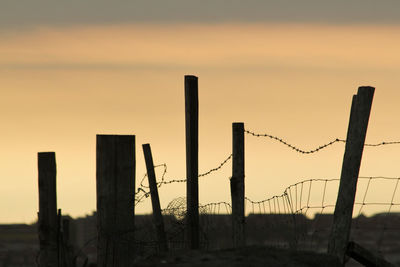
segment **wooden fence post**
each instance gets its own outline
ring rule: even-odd
[[[245,184],[244,180],[245,176],[244,163],[244,123],[233,123],[232,126],[233,144],[232,150],[233,152],[232,173],[232,177],[230,181],[232,204],[232,219],[233,241],[234,247],[241,247],[245,246],[245,208],[244,204],[245,198]]]
[[[199,249],[199,216],[198,205],[199,207],[198,192],[198,78],[195,76],[186,75],[185,78],[185,114],[186,136],[186,157],[187,187],[187,197],[186,234],[188,247],[191,249]]]
[[[162,251],[168,251],[166,235],[164,227],[163,217],[162,217],[160,204],[157,185],[155,172],[150,144],[142,144],[144,154],[148,178],[151,197],[153,213],[153,218],[156,230],[158,242],[159,249]]]
[[[359,87],[357,95],[353,96],[345,150],[343,161],[339,190],[334,213],[333,223],[328,246],[328,253],[336,256],[343,264],[348,244],[351,227],[352,216],[355,197],[358,178],[362,156],[371,108],[375,88],[371,87]]]
[[[57,266],[63,267],[64,257],[62,246],[63,246],[63,238],[61,230],[62,230],[61,226],[62,222],[62,213],[61,209],[58,209],[57,216],[57,243],[58,259],[59,265]]]
[[[74,254],[73,248],[70,243],[70,223],[69,219],[62,219],[62,240],[63,258],[64,266],[66,267],[70,267],[75,266],[73,254]]]
[[[39,267],[49,267],[58,266],[58,235],[57,212],[56,174],[56,161],[54,152],[40,152],[38,155],[38,176],[39,198],[39,211],[38,226],[40,250],[38,259]]]
[[[96,154],[97,214],[98,246],[97,267],[120,267],[133,266],[134,258],[134,212],[135,178],[136,163],[135,160],[135,135],[97,135]]]

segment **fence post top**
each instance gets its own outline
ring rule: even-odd
[[[123,134],[96,134],[97,139],[99,137],[135,137],[135,135]]]
[[[197,76],[193,75],[185,75],[184,78],[185,76],[185,80],[196,80],[199,78]]]
[[[375,87],[369,86],[360,86],[358,89],[358,90],[357,94],[362,93],[368,93],[373,94],[375,90]]]
[[[51,155],[55,154],[55,152],[49,151],[45,152],[38,152],[38,156],[44,155],[43,156],[47,155]]]

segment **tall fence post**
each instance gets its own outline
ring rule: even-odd
[[[198,80],[197,76],[185,75],[185,115],[186,137],[186,158],[187,188],[187,196],[186,235],[188,247],[191,249],[199,249],[199,216],[198,205],[199,207],[198,192]]]
[[[334,213],[333,223],[328,246],[328,253],[336,256],[343,264],[349,240],[355,196],[364,145],[374,92],[375,88],[371,87],[359,87],[357,95],[353,96],[345,150],[342,167],[340,183],[338,195]]]
[[[161,210],[155,173],[154,166],[151,149],[150,144],[142,144],[144,154],[148,178],[151,197],[153,213],[153,218],[156,230],[158,242],[158,245],[161,251],[168,251],[166,236],[163,219],[162,215]]]
[[[135,178],[136,165],[135,158],[135,135],[97,135],[96,154],[97,219],[98,243],[97,267],[120,267],[133,266],[134,258],[134,212]]]
[[[39,198],[39,211],[38,226],[40,250],[38,259],[39,267],[51,267],[58,266],[58,227],[56,182],[56,161],[54,152],[40,152],[38,155],[38,176]]]
[[[230,179],[230,183],[232,203],[232,219],[233,241],[234,247],[241,247],[245,246],[245,184],[244,180],[245,176],[244,155],[244,123],[233,123],[232,126],[232,146],[233,155],[232,170],[232,178]]]

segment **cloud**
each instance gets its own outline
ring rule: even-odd
[[[118,0],[114,1],[106,0],[71,0],[65,1],[43,0],[2,0],[2,6],[0,10],[0,27],[4,28],[42,26],[89,24],[149,23],[208,23],[231,22],[249,23],[256,22],[279,23],[318,23],[341,24],[351,23],[394,24],[400,23],[400,17],[397,12],[400,8],[400,0],[384,0],[380,1],[372,0],[266,0],[176,0]]]
[[[299,70],[303,68],[318,70],[360,69],[398,71],[400,66],[400,56],[397,52],[400,42],[399,32],[400,26],[371,26],[367,25],[343,26],[310,25],[306,27],[289,25],[253,25],[221,24],[219,25],[123,25],[99,27],[71,27],[59,29],[41,29],[11,36],[0,37],[0,70],[115,70],[119,71],[154,70],[203,70],[208,69],[219,70]]]

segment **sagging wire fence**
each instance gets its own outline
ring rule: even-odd
[[[231,232],[230,234],[231,224],[230,215],[232,211],[231,203],[223,202],[216,202],[199,205],[200,223],[200,238],[201,248],[208,250],[226,248],[231,246]],[[172,200],[162,211],[169,250],[181,250],[186,248],[185,237],[186,197],[179,197]],[[135,253],[140,260],[160,251],[159,245],[154,228],[152,215],[135,215],[135,229],[134,233]],[[92,249],[96,247],[97,239],[97,235],[94,235],[86,241],[82,247],[77,250],[74,258],[84,262],[88,258],[84,255]]]
[[[181,249],[185,248],[184,232],[185,228],[184,219],[186,215],[186,198],[181,197],[177,197],[170,202],[166,208],[162,209],[162,213],[164,218],[168,243],[170,249]],[[221,220],[216,220],[207,215],[226,215],[231,213],[231,205],[226,202],[214,202],[199,206],[200,216],[202,228],[201,229],[201,242],[203,248],[216,248],[227,247],[231,238],[225,238],[224,244],[215,247],[217,237],[220,233],[216,231],[216,225],[220,226]],[[158,245],[151,216],[147,215],[135,215],[135,252],[139,257],[147,255],[158,251]],[[147,173],[145,173],[141,179],[138,188],[135,193],[135,206],[141,203],[150,196],[150,189],[147,180]],[[178,183],[185,183],[186,179],[166,179],[167,169],[167,164],[163,164],[155,165],[154,168],[162,168],[161,178],[157,183],[158,189],[164,185]],[[74,256],[75,259],[80,258],[85,259],[86,251],[91,248],[96,247],[97,235],[88,239],[83,246],[79,248]],[[215,167],[203,173],[199,174],[199,178],[207,176],[222,169],[232,158],[231,154]],[[229,218],[225,216],[222,220],[227,229],[231,227]],[[215,233],[211,234],[212,230]]]
[[[307,179],[287,187],[282,194],[257,201],[252,200],[246,196],[246,231],[248,244],[259,244],[325,252],[333,219],[333,215],[339,183],[339,179]],[[382,177],[360,177],[354,211],[352,237],[369,248],[377,249],[384,254],[391,253],[388,246],[393,245],[393,241],[387,238],[395,236],[400,241],[400,219],[393,220],[392,216],[400,207],[398,185],[400,178]],[[232,208],[230,203],[221,201],[199,206],[200,222],[200,237],[201,247],[207,249],[217,249],[231,247],[231,216]],[[186,198],[178,197],[170,202],[162,211],[165,222],[169,249],[181,249],[185,247],[185,232]],[[140,255],[159,250],[151,217],[144,215],[136,215],[135,243],[137,247],[136,252]],[[310,154],[318,152],[336,143],[346,143],[346,140],[337,138],[314,149],[306,150],[300,148],[279,137],[268,134],[259,134],[245,129],[246,134],[256,137],[265,137],[276,141],[302,154]],[[150,196],[150,191],[146,179],[148,174],[144,174],[135,195],[135,206],[142,202]],[[158,189],[165,185],[187,182],[186,179],[167,179],[167,165],[163,163],[153,167],[162,169],[162,173],[157,185]],[[376,195],[373,191],[379,188],[378,181],[391,181],[394,185],[384,188],[385,192],[391,192],[392,199],[387,200],[377,200]],[[213,168],[203,173],[197,177],[205,177],[222,169],[225,165],[233,159],[231,154]],[[386,207],[388,211],[369,218],[362,213],[375,206]],[[398,141],[364,144],[373,147],[400,144]],[[95,243],[95,237],[86,245]],[[369,197],[375,197],[374,201],[369,201]]]
[[[253,131],[245,129],[244,132],[249,135],[255,137],[263,137],[271,139],[276,141],[290,148],[296,152],[303,154],[312,154],[320,151],[324,149],[337,143],[346,143],[345,139],[336,138],[328,142],[313,149],[307,150],[302,149],[298,146],[290,143],[286,140],[277,136],[272,135],[267,133],[257,133]],[[135,205],[137,205],[145,199],[149,197],[150,193],[149,186],[145,182],[147,177],[147,173],[143,175],[135,195]],[[182,183],[186,182],[186,179],[166,179],[167,167],[166,163],[161,164],[153,166],[156,168],[163,167],[163,172],[161,176],[161,181],[157,182],[157,185],[159,188],[163,185],[178,183]],[[198,178],[203,177],[208,175],[219,170],[227,163],[233,158],[231,153],[226,159],[221,162],[218,166],[207,171],[199,175]],[[382,141],[382,142],[370,144],[366,144],[363,146],[372,147],[376,147],[388,145],[393,145],[400,144],[400,141]]]
[[[138,189],[136,190],[135,197],[135,206],[139,204],[140,202],[144,201],[144,199],[149,197],[150,193],[149,185],[145,183],[147,176],[147,174],[148,173],[144,174],[140,182]],[[156,168],[163,167],[163,172],[161,176],[161,181],[157,182],[157,187],[159,188],[163,185],[171,184],[176,183],[182,183],[186,182],[186,179],[169,179],[168,181],[165,177],[167,172],[167,166],[164,162],[163,164],[155,165],[154,167]],[[217,167],[211,169],[203,173],[198,175],[199,178],[207,176],[219,170],[231,160],[232,156],[232,154],[229,155],[229,156],[220,163],[219,163]]]
[[[247,218],[248,229],[252,232],[247,233],[248,241],[257,244],[261,243],[273,246],[284,247],[296,249],[313,250],[324,249],[326,252],[326,244],[320,244],[319,240],[327,241],[328,239],[326,235],[329,234],[330,225],[323,216],[325,214],[332,214],[334,210],[339,179],[308,179],[294,184],[287,187],[281,195],[274,196],[260,201],[256,201],[246,198],[246,208],[250,214]],[[320,238],[325,235],[327,238]]]
[[[260,244],[304,250],[326,252],[331,228],[333,221],[333,215],[339,183],[339,179],[309,179],[294,184],[286,188],[282,194],[256,202],[246,197],[246,208],[250,214],[247,218],[247,237],[250,244]],[[400,177],[359,177],[356,198],[354,205],[352,227],[350,239],[394,262],[399,261],[397,257],[400,252],[400,191],[399,187]]]
[[[339,183],[339,179],[307,179],[294,184],[287,187],[282,194],[258,201],[246,197],[246,210],[248,214],[246,221],[246,228],[247,244],[252,245],[265,245],[303,250],[326,252],[333,219],[333,215]],[[389,259],[400,252],[400,217],[395,213],[400,211],[399,177],[359,177],[358,188],[353,215],[353,225],[351,235],[351,239],[371,249],[380,253]],[[205,249],[218,249],[231,247],[231,217],[231,205],[226,202],[217,202],[199,206],[201,238],[201,246]],[[166,229],[170,249],[181,249],[185,247],[184,235],[185,231],[186,198],[176,198],[162,211],[166,222]],[[151,224],[151,217],[142,216],[137,223],[142,226],[138,228],[137,244],[142,252],[151,249],[154,253],[157,249],[157,243]],[[376,206],[387,210],[374,215]],[[391,194],[378,194],[382,190]]]

